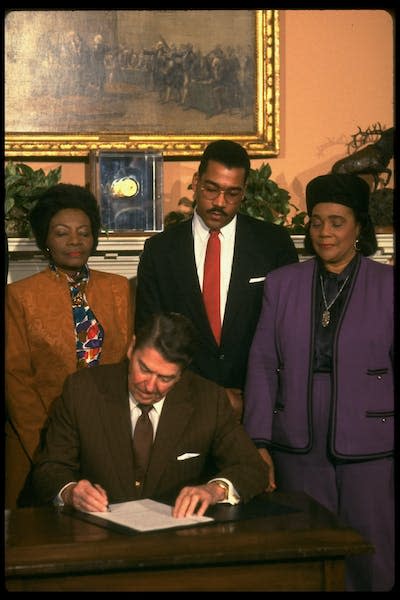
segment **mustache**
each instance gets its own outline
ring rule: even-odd
[[[217,208],[212,208],[207,210],[207,214],[219,214],[223,216],[227,216],[223,208],[215,207]]]

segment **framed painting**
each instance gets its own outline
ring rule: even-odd
[[[253,157],[277,156],[279,152],[279,18],[277,10],[88,10],[10,10],[5,18],[5,155],[11,157],[87,156],[92,151],[162,152],[164,156],[179,157],[199,156],[210,141],[222,137],[240,142]]]

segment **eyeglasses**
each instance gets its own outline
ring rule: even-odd
[[[227,188],[225,189],[215,185],[209,184],[203,184],[200,188],[204,196],[207,200],[212,201],[216,200],[222,193],[227,204],[235,204],[243,198],[244,192],[243,188]]]

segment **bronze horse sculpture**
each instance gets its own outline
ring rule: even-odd
[[[332,173],[348,173],[360,175],[372,175],[374,179],[374,192],[377,188],[379,183],[379,175],[383,173],[387,175],[386,180],[383,185],[386,187],[391,179],[392,171],[387,167],[394,154],[394,127],[384,130],[374,128],[364,133],[360,131],[363,140],[368,139],[368,135],[373,135],[380,134],[380,138],[374,143],[368,145],[337,161],[331,169]],[[357,145],[354,140],[353,145]]]

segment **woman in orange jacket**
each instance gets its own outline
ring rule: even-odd
[[[17,505],[19,495],[30,470],[31,462],[52,402],[60,393],[66,376],[80,368],[92,368],[99,364],[118,362],[125,356],[133,333],[133,297],[128,279],[122,276],[90,269],[87,263],[90,256],[96,249],[101,226],[100,214],[96,198],[85,188],[76,185],[60,183],[46,190],[40,197],[30,215],[30,221],[37,245],[49,260],[49,265],[44,271],[7,285],[5,318],[6,330],[5,364],[6,402],[6,467],[5,506],[10,509]]]

